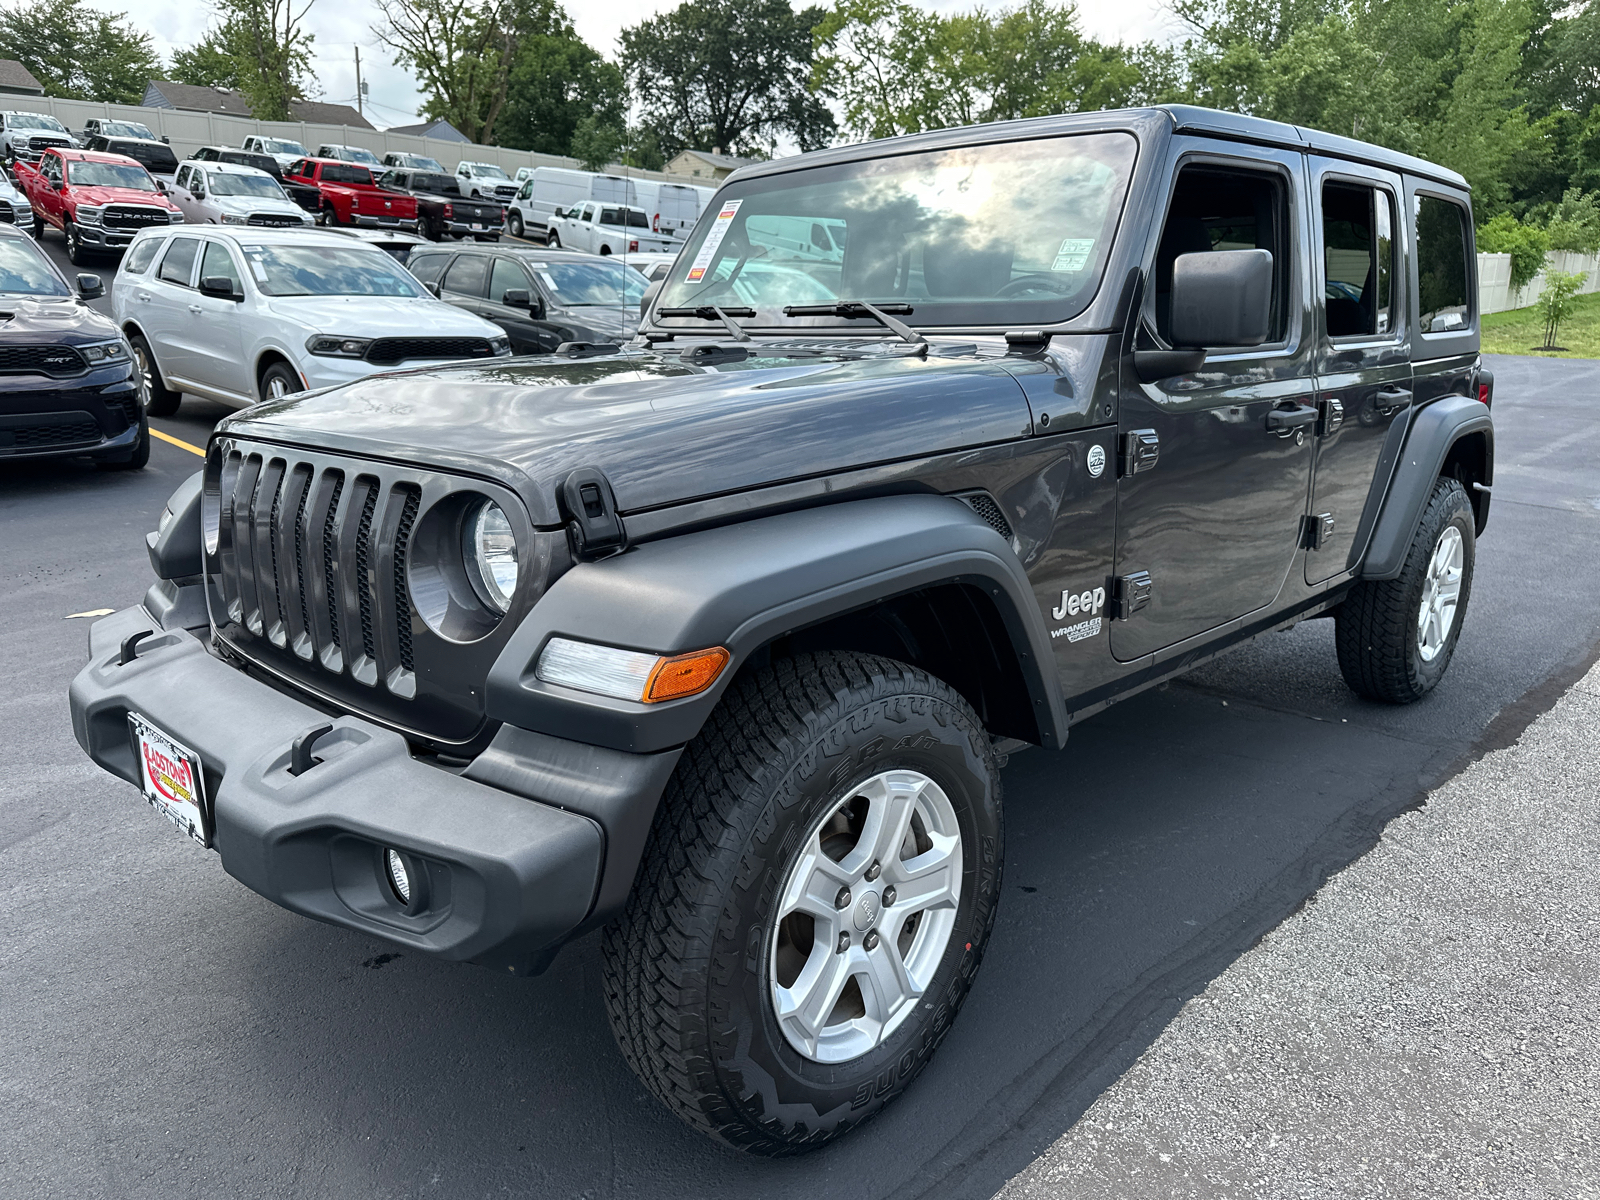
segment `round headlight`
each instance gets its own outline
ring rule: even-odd
[[[509,609],[518,581],[517,547],[514,534],[505,512],[492,501],[485,501],[468,519],[464,532],[464,554],[469,576],[481,599],[495,611],[503,614]]]

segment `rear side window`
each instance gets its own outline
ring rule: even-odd
[[[122,271],[133,274],[142,274],[149,266],[156,254],[164,243],[164,239],[152,238],[139,243],[123,260]]]
[[[324,164],[321,177],[323,182],[332,183],[364,185],[372,185],[373,179],[367,168],[355,165],[335,164]]]
[[[180,237],[172,240],[169,250],[163,258],[158,275],[161,280],[188,287],[199,244],[197,239]]]
[[[1416,197],[1416,217],[1420,328],[1423,333],[1451,332],[1468,328],[1471,320],[1468,291],[1466,213],[1460,205],[1436,197],[1420,195]]]
[[[407,264],[408,268],[417,279],[425,283],[435,282],[451,256],[447,254],[436,253],[412,257]]]
[[[452,265],[445,279],[444,290],[465,296],[484,297],[489,260],[479,256],[462,256]]]
[[[1332,181],[1324,186],[1322,205],[1323,228],[1324,298],[1328,337],[1379,336],[1393,333],[1393,226],[1391,201],[1387,191]]]

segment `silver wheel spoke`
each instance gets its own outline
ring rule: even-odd
[[[851,976],[851,958],[855,951],[845,954],[836,953],[832,947],[819,942],[792,988],[774,987],[777,1017],[790,1033],[798,1036],[811,1053],[815,1054],[818,1038]]]
[[[869,1018],[883,1026],[893,1019],[906,1004],[913,1003],[922,992],[912,981],[893,941],[884,937],[874,950],[863,954],[866,969],[857,977]]]
[[[1418,619],[1418,649],[1423,661],[1430,661],[1442,651],[1452,629],[1464,578],[1464,540],[1459,530],[1451,524],[1442,531],[1426,568]]]

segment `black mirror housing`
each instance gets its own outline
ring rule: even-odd
[[[525,289],[507,289],[502,294],[500,302],[503,306],[515,308],[531,308],[530,293]]]
[[[105,290],[101,275],[89,273],[81,273],[76,276],[76,283],[80,299],[89,300],[100,298],[105,295]]]
[[[201,278],[199,289],[202,295],[231,300],[238,300],[243,298],[234,290],[234,282],[231,278],[224,276],[210,276]]]
[[[1171,295],[1171,341],[1177,347],[1210,348],[1260,345],[1270,338],[1274,259],[1268,250],[1252,249],[1183,254],[1175,259]]]

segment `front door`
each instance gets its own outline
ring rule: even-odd
[[[1318,247],[1315,266],[1321,314],[1317,354],[1319,416],[1305,567],[1305,582],[1317,584],[1353,567],[1370,533],[1398,452],[1412,398],[1410,338],[1396,253],[1401,179],[1370,167],[1355,175],[1347,162],[1311,159],[1312,209]]]
[[[1312,344],[1306,328],[1309,284],[1303,265],[1308,236],[1300,155],[1253,148],[1248,160],[1219,155],[1198,141],[1179,147],[1180,165],[1160,236],[1147,259],[1148,276],[1138,344],[1167,347],[1174,261],[1185,253],[1255,249],[1271,251],[1275,269],[1272,328],[1267,344],[1254,347],[1212,347],[1202,370],[1145,384],[1131,374],[1124,380],[1120,405],[1116,553],[1112,594],[1123,599],[1125,617],[1112,622],[1111,647],[1116,659],[1128,663],[1199,635],[1227,633],[1228,626],[1271,604],[1281,591],[1298,554],[1311,468],[1314,434]]]
[[[243,359],[241,302],[203,294],[197,287],[184,314],[189,318],[187,343],[191,377],[197,385],[225,397],[236,397],[252,404],[257,398],[251,365]],[[225,243],[206,240],[195,284],[207,278],[228,278],[236,295],[244,295],[242,274]]]
[[[496,257],[492,265],[487,299],[480,315],[500,326],[510,336],[513,353],[519,355],[550,353],[560,344],[561,337],[554,327],[542,320],[535,320],[529,305],[515,306],[504,303],[507,291],[523,291],[534,304],[539,300],[540,292],[521,264],[512,259]]]

